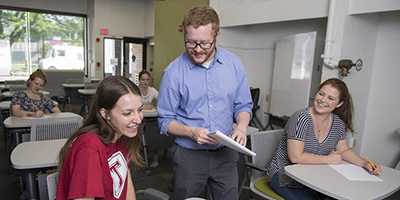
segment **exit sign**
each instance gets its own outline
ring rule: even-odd
[[[101,28],[101,32],[100,30],[101,35],[107,35],[108,33],[108,29],[106,28]]]

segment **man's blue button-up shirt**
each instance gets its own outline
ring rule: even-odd
[[[202,66],[194,63],[186,52],[173,61],[164,71],[159,93],[157,104],[159,126],[162,134],[168,135],[168,126],[174,120],[184,125],[196,127],[203,127],[207,129],[211,132],[217,130],[228,135],[233,131],[233,117],[235,117],[241,112],[248,112],[252,115],[251,110],[253,106],[246,72],[242,62],[238,56],[221,48],[217,47],[215,57],[208,69]],[[190,149],[212,149],[219,148],[219,145],[204,144],[202,145],[197,144],[192,138],[175,136],[175,142],[181,146]]]

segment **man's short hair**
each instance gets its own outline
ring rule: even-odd
[[[183,20],[182,24],[184,31],[184,37],[186,37],[187,27],[189,26],[193,26],[194,28],[198,28],[198,27],[207,25],[211,23],[212,25],[213,36],[215,37],[219,31],[219,19],[218,15],[215,10],[211,7],[206,5],[199,5],[190,9],[184,17]]]

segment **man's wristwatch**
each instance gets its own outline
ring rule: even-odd
[[[28,112],[26,115],[28,116],[26,117],[32,117],[33,115],[33,114]]]

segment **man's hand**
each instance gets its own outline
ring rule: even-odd
[[[246,146],[247,140],[246,131],[248,131],[244,128],[239,128],[239,127],[237,128],[231,133],[230,138],[234,139],[237,142],[243,146]]]
[[[215,139],[209,136],[208,135],[209,131],[207,129],[200,127],[195,127],[193,131],[192,132],[192,138],[199,144],[205,144],[207,143],[216,145],[220,143]]]

